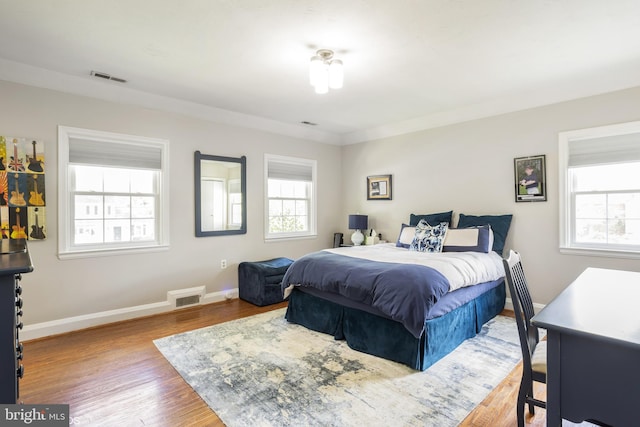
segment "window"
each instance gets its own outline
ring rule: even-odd
[[[561,251],[567,253],[583,253],[593,255],[597,252],[601,255],[618,256],[640,256],[640,122],[635,122],[560,133],[559,138],[560,156],[560,241]]]
[[[59,254],[60,258],[83,256],[114,252],[160,249],[168,247],[168,141],[59,126],[59,231]]]
[[[303,237],[316,235],[316,161],[270,155],[265,155],[266,191],[266,214],[265,235],[266,239]]]

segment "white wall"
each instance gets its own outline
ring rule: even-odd
[[[237,287],[237,264],[242,261],[267,259],[278,256],[298,257],[309,252],[331,246],[334,229],[340,218],[341,158],[340,147],[262,132],[223,125],[170,113],[110,102],[0,81],[0,134],[44,140],[46,160],[47,239],[43,241],[29,241],[29,248],[35,268],[34,272],[23,276],[24,322],[27,326],[73,317],[165,301],[169,290],[206,285],[206,292],[211,293]],[[57,257],[57,125],[161,138],[170,140],[170,234],[171,246],[169,251],[142,254],[78,259],[61,261]],[[265,244],[263,236],[264,153],[315,159],[318,163],[318,201],[319,205],[318,238]],[[194,185],[193,156],[196,149],[206,154],[229,156],[247,155],[247,177],[248,231],[246,235],[196,238],[194,230]],[[227,259],[229,267],[224,270],[220,269],[220,259]]]
[[[346,215],[357,212],[369,215],[370,226],[383,234],[383,240],[396,241],[401,222],[408,222],[410,213],[431,213],[454,210],[454,224],[457,214],[514,214],[504,254],[511,248],[521,252],[533,299],[537,303],[546,304],[588,266],[640,271],[640,260],[564,255],[559,253],[558,172],[558,132],[636,120],[640,119],[640,88],[627,90],[429,130],[401,136],[343,147],[343,161],[344,210],[340,219],[343,232],[348,233]],[[546,155],[548,202],[516,203],[514,199],[513,158],[540,154]],[[393,201],[366,201],[366,175],[393,174]]]
[[[237,287],[237,263],[279,256],[296,257],[332,245],[332,232],[343,231],[348,241],[347,214],[359,212],[369,215],[371,225],[387,239],[394,240],[403,221],[407,223],[410,213],[429,213],[453,209],[455,213],[482,214],[512,213],[514,218],[506,246],[521,251],[535,302],[546,304],[587,266],[640,271],[640,260],[561,255],[558,249],[557,134],[561,131],[639,120],[640,88],[633,89],[435,129],[387,139],[340,147],[210,122],[174,114],[0,81],[0,134],[44,140],[46,149],[47,240],[29,242],[35,271],[23,276],[24,325],[33,325],[164,301],[169,290],[206,285],[206,292],[213,293]],[[169,139],[171,163],[171,249],[165,252],[59,261],[57,257],[57,125],[63,125]],[[309,158],[318,160],[319,198],[318,239],[265,243],[263,237],[263,153]],[[194,238],[193,153],[196,149],[210,155],[247,156],[248,202],[248,231],[247,235]],[[546,154],[548,202],[515,204],[513,192],[513,157]],[[366,175],[393,174],[393,201],[366,201]],[[220,270],[220,259],[228,259],[229,269]]]

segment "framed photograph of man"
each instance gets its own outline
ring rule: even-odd
[[[377,176],[367,176],[367,200],[392,200],[392,175],[379,175]]]
[[[514,159],[515,193],[515,198],[516,202],[524,202],[547,201],[546,184],[546,174],[545,155],[532,156],[517,158]]]

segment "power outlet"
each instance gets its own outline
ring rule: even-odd
[[[227,261],[228,260],[224,259],[222,261],[221,259],[220,266],[221,264],[221,269],[226,269],[227,267]]]

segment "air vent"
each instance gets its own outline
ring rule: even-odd
[[[126,80],[118,77],[112,76],[109,74],[101,72],[93,71],[91,71],[91,76],[92,76],[108,80],[110,80],[121,83],[125,83],[128,81]]]
[[[198,286],[200,287],[189,288],[170,291],[167,294],[167,298],[170,304],[174,308],[178,308],[190,306],[200,304],[204,299],[206,290],[204,286]]]
[[[175,306],[176,308],[190,305],[199,304],[200,302],[200,295],[193,295],[191,296],[184,297],[178,298],[176,298],[175,302]]]

